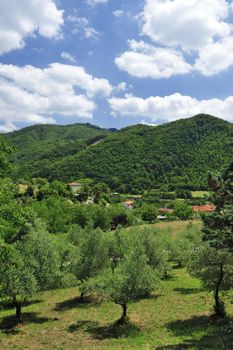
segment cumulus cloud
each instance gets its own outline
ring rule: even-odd
[[[71,65],[66,65],[58,63],[54,63],[43,69],[30,66],[19,67],[14,65],[8,65],[0,64],[0,113],[1,119],[12,122],[43,123],[54,123],[56,115],[88,118],[92,118],[92,114],[96,107],[93,98],[95,95],[100,94],[104,96],[109,96],[113,88],[106,79],[97,78],[87,73],[83,67]],[[81,91],[78,95],[77,89]]]
[[[6,1],[0,0],[0,11],[1,15],[0,20],[0,54],[6,53],[14,49],[21,49],[25,44],[24,39],[31,35],[39,34],[47,38],[53,38],[59,36],[63,22],[63,11],[58,9],[54,1],[52,0],[35,0],[31,1],[27,0],[14,0]]]
[[[233,44],[233,26],[230,19],[230,14],[232,14],[233,2],[224,0],[146,0],[142,13],[138,17],[140,25],[140,34],[149,38],[153,43],[153,45],[143,42],[139,42],[132,47],[132,39],[130,42],[130,50],[123,53],[114,60],[119,68],[126,71],[133,76],[144,78],[149,77],[157,79],[169,77],[173,75],[182,74],[193,71],[197,71],[206,76],[217,74],[227,69],[233,65],[233,56],[232,52]]]
[[[199,56],[195,64],[194,68],[199,71],[206,76],[210,76],[218,73],[227,69],[233,65],[233,37],[229,37],[224,39],[220,42],[212,43],[202,48],[199,52]]]
[[[157,47],[147,44],[143,41],[137,42],[139,41],[131,40],[129,44],[131,50],[125,52],[114,60],[119,69],[126,71],[131,75],[141,78],[168,78],[172,76],[172,75],[185,74],[191,71],[192,69],[191,65],[186,62],[181,52],[174,49]]]
[[[170,122],[182,118],[187,118],[200,113],[207,113],[233,122],[233,95],[223,100],[219,99],[213,99],[199,100],[190,96],[186,96],[176,93],[172,95],[163,97],[153,96],[145,99],[137,97],[131,94],[127,94],[124,98],[117,98],[115,97],[108,99],[113,115],[125,117],[140,117],[146,119],[148,123],[156,123],[159,121]]]
[[[64,59],[69,61],[73,63],[77,62],[76,61],[75,57],[71,54],[67,52],[63,51],[65,52],[62,52],[60,56]]]
[[[226,22],[226,20],[229,16],[230,6],[229,2],[225,0],[191,0],[187,1],[183,0],[147,0],[142,15],[142,33],[151,37],[152,40],[163,45],[174,46],[179,46],[186,50],[197,50],[208,44],[214,42],[215,36],[224,37],[231,33],[231,24]]]

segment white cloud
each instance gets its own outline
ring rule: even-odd
[[[216,36],[221,37],[225,37],[231,33],[231,24],[224,21],[229,17],[230,5],[226,0],[147,0],[142,15],[142,33],[149,36],[157,43],[168,46],[178,46],[185,50],[198,50],[204,46],[213,42]]]
[[[79,33],[82,36],[87,39],[93,39],[98,40],[100,35],[100,33],[94,28],[90,26],[89,21],[86,17],[73,16],[71,15],[67,17],[67,20],[74,24],[74,27],[72,31],[74,35],[75,34]]]
[[[6,122],[2,125],[0,125],[0,132],[3,133],[11,132],[12,131],[17,130],[17,127],[11,122]]]
[[[82,26],[87,26],[89,22],[87,18],[83,17],[76,16],[70,15],[67,18],[67,20],[77,25]]]
[[[216,74],[221,71],[228,69],[229,67],[233,65],[233,37],[229,37],[224,39],[220,42],[210,44],[206,46],[199,51],[199,56],[195,64],[195,69],[199,71],[204,75],[209,76]]]
[[[84,34],[85,38],[89,39],[90,38],[97,40],[99,39],[99,35],[100,35],[98,31],[97,31],[92,27],[87,27],[85,28],[84,29]]]
[[[113,15],[118,18],[119,17],[123,16],[124,15],[124,11],[122,10],[115,10],[114,12],[113,10]]]
[[[1,0],[0,3],[0,54],[6,53],[14,49],[19,49],[26,45],[24,41],[26,37],[34,35],[38,33],[47,38],[53,38],[59,36],[63,22],[63,11],[58,9],[53,0],[19,0],[13,0],[7,1]]]
[[[52,63],[46,68],[42,69],[31,66],[17,67],[19,66],[0,64],[0,77],[12,80],[18,86],[31,92],[40,94],[41,96],[68,94],[74,94],[74,88],[77,87],[85,91],[90,96],[97,94],[101,94],[107,96],[111,93],[112,87],[109,82],[105,79],[96,78],[86,72],[83,67],[74,65],[67,65],[59,63]]]
[[[143,41],[138,42],[134,40],[129,41],[130,51],[127,51],[115,59],[115,62],[119,69],[126,71],[131,75],[141,78],[168,78],[174,75],[185,74],[191,71],[192,69],[191,65],[186,62],[181,52],[174,49],[166,48],[161,48],[157,47],[147,44]]]
[[[62,52],[60,56],[64,59],[69,61],[73,63],[77,62],[76,61],[75,57],[71,54],[67,52],[63,51],[65,52]]]
[[[151,126],[156,126],[159,124],[156,124],[149,122],[148,121],[143,119],[143,120],[140,121],[140,124]]]
[[[118,92],[127,90],[128,86],[126,82],[122,82],[118,84],[115,88],[116,91]]]
[[[193,71],[197,71],[206,76],[217,74],[233,66],[233,24],[231,23],[230,14],[232,14],[233,2],[224,0],[146,0],[142,13],[137,17],[140,25],[140,34],[149,37],[155,44],[147,44],[143,41],[137,42],[133,40],[130,41],[130,50],[123,53],[114,60],[119,68],[126,71],[131,75],[142,78],[150,77],[155,79],[162,78],[168,78],[174,75],[187,73]]]
[[[86,1],[88,5],[93,6],[95,6],[99,4],[104,4],[108,2],[108,0],[88,0]]]
[[[12,122],[18,122],[23,121],[29,123],[54,123],[56,115],[88,118],[92,118],[92,114],[96,107],[93,98],[96,94],[101,94],[108,97],[113,88],[106,79],[99,79],[87,73],[83,67],[71,65],[66,65],[58,63],[53,63],[46,68],[42,69],[31,66],[17,67],[19,66],[0,64],[0,119]],[[82,90],[83,93],[78,94],[77,89]]]
[[[159,121],[173,121],[182,118],[187,118],[200,113],[204,113],[211,114],[220,118],[223,118],[230,121],[233,121],[233,95],[223,100],[219,99],[213,99],[199,100],[190,96],[186,96],[176,93],[172,95],[163,97],[153,96],[145,99],[133,96],[132,94],[125,95],[125,98],[117,98],[113,97],[108,100],[110,106],[112,110],[112,114],[117,116],[132,117],[138,117],[145,118],[150,123],[156,123]]]

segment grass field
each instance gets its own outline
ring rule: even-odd
[[[152,296],[129,305],[128,315],[130,321],[124,326],[115,323],[121,315],[121,308],[113,303],[90,296],[81,302],[79,298],[79,292],[77,287],[41,293],[23,308],[24,324],[15,327],[14,320],[14,309],[9,307],[4,309],[0,307],[0,350],[115,350],[210,350],[233,349],[233,296],[223,295],[228,315],[227,321],[216,320],[212,315],[213,296],[208,292],[203,290],[199,280],[189,276],[185,269],[172,268],[170,278],[162,281]],[[165,233],[170,232],[175,235],[187,228],[187,225],[196,225],[201,228],[201,221],[189,222],[158,223],[152,226]],[[129,230],[143,229],[143,227],[129,228]]]
[[[210,192],[206,191],[192,191],[191,194],[192,192],[192,197],[195,198],[202,198],[206,196],[209,196],[210,194]]]
[[[87,297],[84,302],[80,302],[77,288],[72,288],[43,293],[37,296],[31,304],[24,307],[24,325],[13,327],[13,309],[8,309],[0,312],[0,350],[49,350],[53,349],[58,350],[120,349],[143,350],[151,349],[156,350],[209,349],[213,350],[228,349],[233,349],[233,335],[231,331],[231,323],[221,322],[211,317],[212,309],[212,296],[202,289],[199,281],[190,277],[184,269],[173,269],[172,276],[169,280],[162,281],[160,286],[154,295],[150,298],[131,304],[129,308],[129,314],[130,322],[124,326],[113,324],[120,316],[121,312],[120,308],[112,303],[99,300],[93,297]],[[227,310],[229,315],[233,315],[233,307],[227,299]]]
[[[145,228],[153,228],[154,230],[158,229],[157,230],[165,234],[172,234],[170,235],[175,236],[180,233],[181,233],[189,228],[194,227],[198,229],[201,229],[203,224],[201,220],[193,220],[191,221],[183,221],[161,222],[157,222],[153,224],[145,224],[133,227],[131,227],[127,228],[128,231],[133,233],[133,232],[137,231],[142,230]]]

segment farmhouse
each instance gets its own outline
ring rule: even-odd
[[[159,215],[157,217],[158,220],[165,220],[167,217],[167,215],[175,213],[174,212],[174,210],[169,208],[160,208],[158,209]]]
[[[198,205],[192,207],[193,212],[196,213],[205,213],[214,212],[216,210],[216,206],[212,204],[204,204],[206,205],[202,205],[198,206]]]
[[[204,205],[199,205],[201,206],[195,205],[197,206],[192,206],[193,214],[194,212],[195,217],[200,217],[200,214],[203,213],[210,213],[215,211],[216,210],[216,206],[212,204],[206,204]]]
[[[166,208],[160,208],[157,210],[161,213],[168,214],[173,214],[174,213],[174,209]]]
[[[81,188],[81,184],[77,182],[70,182],[72,183],[68,183],[68,185],[71,189],[73,193],[77,193],[77,191]]]
[[[131,210],[133,209],[134,201],[130,200],[123,202],[122,205],[124,208]]]

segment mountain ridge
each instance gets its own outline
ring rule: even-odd
[[[52,143],[47,139],[42,142],[36,140],[38,148],[28,148],[28,144],[20,144],[18,135],[25,135],[25,130],[21,129],[17,134],[6,135],[15,145],[21,148],[12,160],[18,169],[13,175],[16,177],[28,175],[46,177],[51,180],[56,179],[67,181],[85,177],[91,177],[98,181],[106,182],[111,188],[125,192],[129,192],[166,186],[170,189],[177,188],[205,188],[208,171],[221,171],[232,160],[233,142],[233,124],[210,115],[200,114],[193,117],[182,119],[156,126],[143,125],[139,124],[123,128],[114,132],[109,130],[85,124],[77,124],[63,127],[71,130],[67,136],[62,128],[62,140],[53,133]],[[33,134],[29,128],[29,141]],[[54,157],[54,152],[59,154]],[[51,137],[48,132],[47,137]]]

